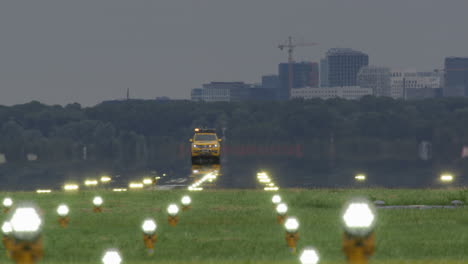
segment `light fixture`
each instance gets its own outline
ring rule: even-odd
[[[178,214],[179,210],[178,206],[175,204],[170,204],[167,209],[168,215],[168,222],[172,227],[176,226],[179,220]]]
[[[274,205],[279,205],[277,204],[281,203],[282,200],[280,195],[276,194],[272,197],[272,201]]]
[[[4,198],[3,203],[3,209],[4,213],[8,213],[13,204],[13,200],[9,197],[5,197],[7,198]]]
[[[98,181],[93,179],[89,180],[85,180],[84,184],[89,187],[92,186],[96,186],[98,185]]]
[[[440,181],[444,183],[449,183],[453,182],[454,178],[455,177],[451,174],[442,174],[440,177]]]
[[[144,184],[140,182],[130,182],[129,184],[129,188],[132,189],[142,189],[144,186]]]
[[[111,177],[107,176],[102,176],[100,179],[101,182],[103,183],[107,183],[111,181],[112,180]]]
[[[102,261],[103,264],[120,264],[122,261],[121,255],[117,249],[108,249],[104,254]]]
[[[57,209],[57,213],[59,216],[58,223],[59,221],[60,226],[64,228],[68,226],[69,222],[69,216],[68,218],[69,210],[68,206],[64,204],[60,204]]]
[[[367,258],[374,253],[374,236],[375,238],[373,230],[375,225],[375,209],[373,204],[369,200],[361,198],[356,198],[348,202],[344,209],[343,218],[344,231],[343,240],[343,246],[342,248],[347,258],[349,263],[367,263]]]
[[[100,196],[97,196],[93,198],[93,206],[94,204],[93,212],[98,213],[102,212],[102,208],[103,200]]]
[[[113,192],[125,192],[128,190],[125,188],[115,188],[114,187]]]
[[[37,188],[36,193],[41,194],[51,193],[53,191],[49,189],[38,189]]]
[[[286,217],[286,216],[288,209],[287,205],[285,203],[281,203],[276,206],[277,217],[277,221],[279,224],[283,224]]]
[[[362,174],[359,174],[354,177],[356,181],[361,182],[365,181],[366,179],[366,175]]]
[[[287,217],[284,223],[284,226],[286,230],[285,237],[285,239],[289,248],[291,252],[291,253],[295,254],[296,252],[296,248],[297,242],[299,239],[299,235],[298,231],[299,225],[299,221],[294,217]]]
[[[144,220],[144,221],[142,225],[143,234],[143,238],[145,246],[147,249],[148,254],[151,255],[154,253],[154,245],[157,241],[157,237],[156,232],[157,227],[156,222],[152,218]]]
[[[191,208],[191,198],[187,195],[186,195],[182,197],[181,202],[182,206],[182,210],[185,211]]]
[[[305,248],[304,248],[299,258],[301,262],[301,264],[317,264],[319,261],[319,257],[317,252],[315,248],[309,247]]]
[[[64,190],[67,191],[75,191],[79,190],[79,186],[76,184],[65,184],[63,187]]]

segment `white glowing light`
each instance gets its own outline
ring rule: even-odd
[[[186,195],[187,196],[183,196],[181,200],[182,205],[187,206],[191,204],[191,199],[190,197]]]
[[[129,184],[129,188],[132,189],[141,189],[145,186],[144,185],[143,183],[136,182],[132,182]]]
[[[101,206],[103,204],[103,200],[100,196],[96,196],[95,198],[94,196],[93,203],[95,206]]]
[[[18,207],[14,212],[9,222],[10,222],[13,230],[13,234],[15,238],[22,240],[27,240],[35,238],[39,234],[42,223],[42,221],[38,213],[35,208],[31,207]]]
[[[142,229],[144,233],[150,235],[154,234],[157,228],[156,222],[152,219],[147,219],[143,222],[142,227]]]
[[[116,192],[125,192],[128,190],[125,188],[114,188],[113,191]]]
[[[2,226],[2,232],[4,235],[8,235],[12,233],[13,230],[11,225],[10,222],[6,221],[8,222],[4,222]]]
[[[265,187],[264,190],[267,191],[278,191],[279,189],[279,188],[275,186],[276,187]]]
[[[277,204],[281,203],[282,199],[281,199],[280,195],[276,194],[272,197],[272,200],[273,204],[277,205]]]
[[[153,182],[151,178],[146,178],[144,179],[143,180],[143,184],[146,185],[151,185]]]
[[[375,217],[372,208],[371,210],[372,205],[366,201],[356,201],[349,204],[345,210],[343,217],[345,228],[347,232],[353,235],[365,235],[371,231],[373,227],[375,221]]]
[[[101,182],[103,183],[107,183],[111,181],[111,177],[107,176],[102,176],[100,179]]]
[[[103,264],[120,264],[122,261],[122,259],[119,252],[115,249],[111,249],[106,251],[102,259]]]
[[[288,209],[287,205],[285,203],[281,203],[277,205],[276,210],[279,215],[285,215],[287,213]]]
[[[75,191],[79,189],[79,186],[76,184],[68,184],[64,185],[63,189],[66,191]]]
[[[98,181],[96,180],[87,180],[83,183],[87,186],[94,186],[98,185]]]
[[[302,264],[317,264],[319,261],[319,257],[317,252],[314,248],[308,247],[310,248],[305,248],[302,252],[299,258]]]
[[[443,182],[452,182],[454,178],[453,175],[447,174],[443,174],[442,176],[441,174],[440,180]]]
[[[5,198],[4,198],[3,202],[3,206],[6,208],[10,208],[13,204],[13,200],[11,198],[7,197]]]
[[[170,204],[167,209],[168,214],[172,216],[173,216],[177,215],[179,211],[179,207],[175,204]]]
[[[358,174],[360,175],[356,175],[355,178],[356,181],[365,181],[366,180],[366,176],[362,174]]]
[[[41,194],[50,193],[53,191],[49,189],[39,189],[35,191],[37,192],[35,193]]]
[[[288,217],[285,222],[284,224],[286,231],[290,233],[296,233],[299,227],[299,223],[297,219],[298,218],[292,217]]]
[[[69,210],[68,206],[64,204],[60,204],[57,209],[57,212],[59,216],[64,217],[68,215],[69,214]]]

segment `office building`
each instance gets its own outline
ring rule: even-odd
[[[445,85],[443,91],[443,96],[468,96],[468,57],[449,57],[445,59]]]
[[[390,96],[391,92],[391,74],[390,69],[386,67],[370,66],[365,66],[360,69],[357,79],[358,81],[358,85],[362,88],[369,88],[373,89],[374,96]]]
[[[415,99],[419,97],[418,94],[423,98],[426,98],[432,94],[436,97],[439,93],[437,90],[415,91],[417,89],[439,89],[443,87],[443,77],[442,73],[437,71],[431,72],[419,72],[411,70],[405,70],[391,69],[390,87],[391,85],[390,95],[392,98]]]
[[[306,87],[319,87],[319,68],[317,63],[313,62],[302,62],[298,63],[292,63],[292,89]],[[289,97],[289,63],[280,63],[278,67],[279,85],[279,90],[277,98],[281,100],[287,100]]]
[[[369,59],[368,55],[362,52],[349,49],[338,48],[334,48],[329,50],[326,55],[326,61],[322,61],[321,64],[324,66],[322,70],[325,70],[328,77],[327,80],[321,81],[329,87],[353,86],[357,86],[357,76],[360,69],[365,66],[369,65]]]
[[[358,86],[347,86],[345,87],[335,87],[313,88],[308,87],[304,88],[297,88],[292,90],[291,98],[295,99],[296,98],[309,99],[318,98],[325,99],[340,98],[344,99],[353,100],[359,99],[364,96],[373,94],[373,88],[362,88]]]

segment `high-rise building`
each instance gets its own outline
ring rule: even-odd
[[[292,63],[292,89],[296,88],[311,87],[319,87],[319,73],[318,64],[314,62],[301,62],[299,63]],[[287,100],[289,97],[289,63],[280,63],[278,67],[279,83],[279,92],[277,98],[281,100]]]
[[[359,71],[363,66],[367,66],[369,63],[369,59],[368,55],[362,52],[353,50],[351,49],[335,48],[329,50],[326,55],[326,62],[323,63],[327,66],[325,70],[327,71],[328,79],[327,86],[331,87],[350,86],[357,86],[357,76]]]
[[[449,57],[445,59],[445,86],[443,90],[443,96],[468,96],[468,57]]]
[[[390,83],[391,75],[390,69],[386,67],[372,66],[365,66],[360,69],[357,77],[358,85],[362,88],[372,88],[374,96],[390,96],[391,92],[391,87]]]
[[[328,63],[327,59],[321,59],[320,64],[320,87],[326,87],[330,86],[328,84]]]

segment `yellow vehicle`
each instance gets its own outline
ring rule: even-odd
[[[221,139],[218,138],[215,129],[204,129],[196,128],[194,135],[190,140],[191,143],[192,141],[191,150],[192,164],[207,164],[205,163],[220,164],[221,147],[220,145]]]

